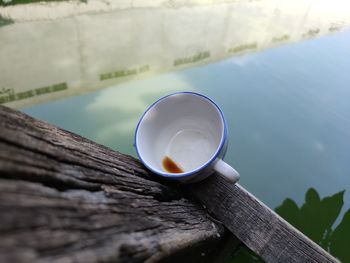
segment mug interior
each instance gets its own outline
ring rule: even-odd
[[[152,105],[144,114],[139,123],[136,131],[135,142],[138,154],[141,159],[150,169],[159,174],[178,175],[190,173],[200,168],[217,155],[223,143],[224,131],[224,120],[221,112],[218,107],[209,99],[199,94],[193,93],[176,93],[163,98]],[[172,173],[163,166],[163,160],[167,157],[172,159],[182,170],[180,173]]]

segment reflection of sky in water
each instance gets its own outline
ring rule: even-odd
[[[350,74],[350,31],[334,35],[273,49],[258,53],[230,59],[219,63],[157,76],[144,80],[126,83],[86,95],[25,109],[26,113],[87,137],[124,153],[133,154],[133,135],[137,120],[148,105],[163,95],[176,91],[191,90],[204,93],[214,99],[223,109],[228,120],[230,133],[230,144],[226,159],[229,163],[233,164],[242,175],[241,184],[273,208],[280,204],[287,196],[301,204],[305,193],[310,186],[316,188],[321,197],[349,188],[350,184],[350,102]],[[350,207],[350,194],[346,191],[343,212]]]
[[[160,97],[179,90],[193,90],[189,83],[180,75],[170,73],[151,78],[144,80],[131,82],[122,84],[105,89],[101,91],[71,98],[25,109],[24,112],[54,124],[65,129],[69,130],[124,153],[128,154],[137,155],[132,147],[133,141],[134,131],[139,118],[148,106]]]

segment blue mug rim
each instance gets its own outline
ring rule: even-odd
[[[186,91],[178,92],[169,94],[160,98],[149,106],[144,112],[140,118],[136,127],[134,138],[134,145],[136,149],[136,152],[143,165],[156,174],[168,178],[172,179],[183,178],[188,177],[195,174],[211,165],[213,161],[215,161],[218,156],[221,152],[224,146],[227,139],[228,130],[227,129],[227,123],[223,112],[219,106],[211,99],[205,95],[194,92]],[[179,94],[189,94],[197,96],[204,98],[213,104],[218,110],[222,119],[224,127],[224,133],[221,139],[220,144],[217,150],[213,156],[206,163],[192,171],[184,173],[179,174],[169,173],[164,172],[164,173],[156,171],[151,167],[147,165],[147,164],[142,158],[139,152],[136,140],[139,127],[140,124],[147,112],[157,104],[164,99],[171,96],[177,95]]]

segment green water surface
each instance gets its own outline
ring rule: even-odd
[[[33,55],[32,61],[41,59],[47,63],[46,67],[33,63],[33,71],[29,66],[12,74],[10,70],[16,67],[16,63],[11,64],[6,52],[0,54],[7,61],[1,61],[0,74],[3,80],[0,86],[4,102],[30,99],[10,92],[24,86],[20,80],[25,76],[33,80],[37,77],[42,79],[41,70],[53,68],[47,78],[56,77],[54,83],[64,83],[55,92],[75,91],[71,86],[75,77],[82,75],[82,79],[89,79],[87,68],[94,68],[94,55],[100,54],[108,58],[108,51],[114,56],[104,70],[99,71],[98,66],[105,67],[102,60],[96,62],[96,77],[91,82],[100,84],[119,79],[128,78],[123,82],[97,91],[60,100],[52,101],[21,109],[25,113],[73,132],[126,154],[136,156],[133,141],[135,127],[139,118],[147,107],[162,96],[179,91],[193,91],[207,95],[221,106],[228,122],[229,136],[229,147],[225,160],[241,173],[240,184],[317,243],[345,263],[350,263],[350,33],[349,29],[338,33],[339,25],[327,22],[330,18],[326,14],[317,23],[311,19],[310,8],[300,15],[300,25],[294,25],[291,31],[286,24],[275,29],[278,34],[269,37],[272,44],[266,46],[261,32],[276,25],[256,23],[252,19],[259,16],[264,21],[269,12],[275,21],[281,21],[279,11],[266,4],[266,10],[260,12],[261,8],[249,9],[252,1],[228,7],[227,13],[241,14],[248,30],[251,22],[254,34],[246,35],[235,28],[235,22],[228,28],[218,28],[223,39],[234,39],[237,32],[237,43],[233,42],[228,46],[224,43],[214,43],[215,36],[212,31],[206,33],[206,28],[216,28],[210,24],[213,10],[198,7],[194,13],[198,22],[189,35],[200,30],[201,42],[185,39],[173,45],[181,30],[173,26],[170,37],[164,33],[168,22],[163,17],[181,12],[181,23],[191,24],[191,15],[186,7],[170,11],[160,8],[158,18],[165,23],[164,28],[153,32],[150,25],[145,26],[145,30],[129,37],[131,31],[124,30],[120,41],[117,31],[106,46],[94,40],[103,37],[116,26],[108,21],[117,21],[123,27],[137,31],[143,25],[128,23],[127,16],[133,14],[132,22],[142,15],[150,22],[154,17],[145,9],[133,11],[126,10],[120,15],[106,15],[96,27],[96,39],[92,37],[82,41],[85,32],[95,32],[90,28],[77,30],[80,47],[68,46],[76,40],[65,37],[76,20],[64,18],[50,27],[45,19],[28,25],[10,16],[0,16],[0,40],[4,35],[8,42],[3,45],[21,62],[21,57],[32,57],[30,52],[19,53],[24,49],[22,40],[17,42],[11,31],[12,27],[35,40],[24,44],[43,51]],[[53,40],[41,41],[42,36],[31,28],[38,28],[35,23],[56,41],[54,31],[60,29],[62,33],[62,60],[55,63],[49,56],[51,46],[57,48]],[[228,262],[261,262],[263,261],[242,246]],[[49,82],[43,86],[34,84],[27,92],[36,97],[51,94],[55,85]],[[67,84],[58,78],[63,71],[69,77],[69,69],[76,62],[69,57],[77,54],[80,67]],[[120,57],[125,68],[107,66],[118,64],[118,56],[114,53],[113,43],[124,51],[130,47],[131,53],[122,51]],[[142,47],[150,34],[150,46],[161,42],[164,53],[157,54],[156,49]],[[167,65],[167,73],[155,74],[154,65]],[[152,72],[140,80],[132,77],[145,72]],[[216,18],[220,18],[225,6],[219,6]],[[80,26],[90,19],[83,15],[77,20],[82,21]],[[203,18],[199,15],[204,9],[211,16]],[[303,26],[306,22],[312,25],[306,30]],[[133,63],[128,64],[127,57],[133,58]],[[170,56],[172,63],[164,63]],[[12,1],[17,4],[27,1]],[[226,22],[217,19],[217,24]],[[9,78],[17,73],[18,78]],[[153,60],[153,52],[158,55]]]
[[[230,142],[226,161],[236,167],[242,176],[240,182],[245,187],[304,233],[344,262],[350,262],[350,196],[349,192],[350,182],[350,30],[338,34],[230,59],[204,66],[160,75],[142,80],[122,84],[89,94],[24,109],[25,113],[79,134],[119,151],[136,156],[133,144],[134,129],[138,119],[147,106],[162,96],[173,92],[189,90],[203,93],[217,102],[222,108],[228,121]],[[245,251],[240,251],[237,258],[231,262],[256,262],[255,257]]]

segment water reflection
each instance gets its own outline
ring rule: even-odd
[[[136,81],[132,86],[125,86],[121,85],[117,87],[105,90],[97,94],[91,102],[85,106],[87,115],[93,116],[103,122],[95,128],[95,136],[96,141],[109,145],[113,145],[116,141],[116,136],[118,136],[118,142],[121,141],[120,136],[126,136],[126,142],[130,142],[129,138],[132,134],[136,126],[142,112],[152,103],[161,96],[180,90],[194,91],[194,89],[185,79],[178,75],[168,74],[166,77],[167,85],[161,78],[157,81],[147,80],[149,87],[145,90],[145,81]],[[118,113],[118,119],[116,119],[116,113]]]
[[[62,1],[46,3],[32,3],[28,5],[12,5],[20,2],[9,2],[0,7],[0,88],[11,91],[5,94],[0,94],[0,102],[13,107],[21,107],[54,100],[60,98],[80,94],[119,83],[146,77],[153,74],[206,64],[223,59],[280,45],[316,37],[337,31],[350,25],[350,5],[344,0],[330,1],[297,1],[293,0],[273,1],[220,1],[213,3],[209,1],[131,1],[91,0],[89,1]]]
[[[133,135],[136,121],[148,105],[160,97],[173,91],[194,90],[212,97],[224,110],[230,130],[230,147],[225,159],[242,173],[241,184],[272,208],[276,207],[287,196],[292,197],[294,204],[288,202],[297,216],[309,210],[302,199],[308,185],[315,187],[322,197],[349,186],[350,112],[349,95],[349,47],[350,31],[310,41],[302,41],[345,28],[350,18],[349,2],[341,1],[238,1],[220,4],[203,4],[173,1],[134,1],[135,6],[127,6],[131,1],[122,1],[129,9],[122,9],[120,1],[94,0],[85,4],[74,1],[26,6],[24,11],[23,6],[0,7],[0,101],[15,107],[50,101],[50,103],[24,109],[25,113],[81,135],[124,153],[133,154]],[[321,226],[309,233],[327,247],[331,253],[345,259],[349,240],[341,233],[349,233],[349,214],[343,211],[349,209],[350,196],[347,192],[336,196],[345,200],[343,209],[330,230],[329,225],[338,210],[329,205],[330,217],[320,221]],[[55,99],[109,86],[114,83],[118,84],[97,92],[57,101]],[[243,56],[239,55],[292,42],[299,43]],[[325,240],[319,233],[321,228],[332,232]],[[189,69],[150,77],[150,75],[185,68]],[[98,3],[98,12],[91,14],[92,3]],[[77,5],[70,13],[61,7]],[[236,56],[217,63],[211,63],[231,56]],[[311,190],[311,201],[317,199]],[[318,206],[326,202],[319,198]]]
[[[324,197],[322,200],[315,189],[310,188],[305,195],[305,203],[299,208],[295,202],[291,199],[287,198],[281,205],[276,208],[276,212],[301,231],[310,238],[343,262],[350,262],[350,254],[345,247],[349,247],[350,241],[350,209],[345,213],[339,224],[334,227],[334,224],[339,216],[344,203],[343,199],[345,191],[341,191],[330,196]]]
[[[321,199],[318,193],[314,188],[309,188],[305,195],[305,202],[300,208],[296,202],[289,198],[285,199],[282,204],[278,206],[275,210],[281,216],[311,239],[344,263],[350,262],[350,254],[348,250],[350,242],[350,209],[346,211],[342,218],[338,224],[335,224],[342,210],[344,202],[343,198],[344,196],[345,190],[339,192]],[[247,263],[252,262],[265,262],[245,247],[238,252],[238,253],[232,262],[243,262]]]

